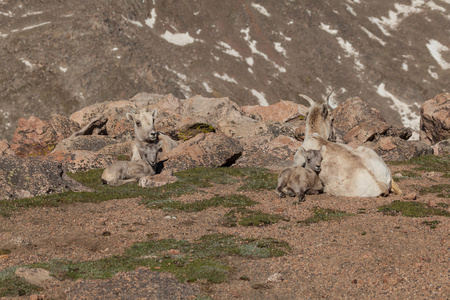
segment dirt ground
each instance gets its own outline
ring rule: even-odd
[[[182,196],[179,200],[186,202],[207,199],[212,195],[243,194],[258,202],[252,209],[283,215],[287,220],[269,226],[257,227],[223,227],[221,220],[229,208],[217,207],[198,212],[167,213],[162,210],[151,210],[140,204],[139,198],[114,200],[97,204],[81,203],[51,208],[36,208],[14,212],[10,218],[0,218],[0,247],[12,250],[10,254],[0,256],[0,271],[9,267],[60,258],[77,261],[95,260],[120,254],[134,243],[148,240],[150,234],[157,239],[171,238],[192,241],[206,234],[217,233],[231,234],[243,238],[273,238],[285,241],[290,245],[292,251],[282,257],[253,259],[229,256],[228,261],[233,270],[228,283],[205,285],[199,283],[185,284],[192,287],[198,295],[208,296],[214,299],[316,299],[320,298],[337,299],[450,299],[450,221],[448,217],[437,216],[418,218],[384,215],[376,209],[395,200],[406,200],[406,196],[391,195],[387,197],[365,198],[334,197],[326,195],[308,196],[305,202],[293,206],[293,198],[278,198],[273,191],[236,192],[234,186],[217,185],[206,189],[207,193]],[[450,179],[442,177],[442,173],[432,172],[418,172],[422,177],[400,180],[398,184],[405,194],[415,193],[417,202],[450,204],[450,198],[439,198],[434,194],[419,195],[419,189],[423,186],[450,183]],[[77,290],[81,283],[68,280],[50,280],[39,295],[44,295],[43,299],[109,299],[106,294]],[[324,221],[306,226],[296,222],[311,217],[311,209],[316,206],[344,211],[355,215],[337,221]],[[114,281],[114,287],[126,289],[132,280],[124,278]],[[435,220],[440,222],[434,229],[422,222]],[[393,175],[401,170],[403,166],[390,166]],[[148,276],[131,277],[143,284]],[[279,274],[276,281],[268,282],[269,276]],[[162,296],[147,296],[153,300]]]

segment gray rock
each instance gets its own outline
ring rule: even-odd
[[[421,140],[430,145],[432,145],[442,140],[450,138],[450,93],[437,95],[434,99],[427,100],[423,105],[421,109],[420,132],[420,140]]]

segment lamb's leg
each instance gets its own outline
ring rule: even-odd
[[[284,192],[288,178],[288,173],[285,171],[284,171],[280,173],[277,184],[277,188],[276,188],[275,192],[280,198],[284,198],[286,195]]]
[[[304,188],[300,188],[297,192],[298,202],[304,202],[305,200],[305,190]]]
[[[316,195],[320,194],[320,191],[312,189],[310,189],[306,191],[306,194],[311,195]]]
[[[118,179],[118,180],[114,182],[108,183],[110,185],[117,186],[129,183],[137,182],[138,178],[132,178],[128,179]]]
[[[290,197],[294,197],[296,196],[296,192],[294,190],[289,187],[285,187],[283,190],[283,191],[286,195]]]

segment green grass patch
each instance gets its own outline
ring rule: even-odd
[[[27,282],[22,278],[13,275],[5,278],[0,277],[0,297],[17,297],[29,295],[38,292],[42,290],[42,288],[31,284]]]
[[[149,208],[154,209],[175,210],[189,212],[196,212],[204,210],[213,207],[244,207],[253,205],[258,203],[245,196],[241,195],[229,195],[227,196],[216,196],[210,199],[195,202],[191,203],[183,203],[179,201],[168,200],[158,201],[153,202],[149,204]]]
[[[422,224],[425,225],[429,226],[431,229],[435,229],[440,222],[441,221],[435,220],[431,221],[423,221]]]
[[[409,165],[414,166],[413,170],[420,171],[432,172],[433,171],[437,172],[441,172],[448,175],[450,171],[450,155],[439,156],[433,155],[423,156],[414,158],[406,161],[392,162],[388,162],[388,164],[393,165]]]
[[[433,208],[429,207],[424,203],[408,201],[404,201],[394,200],[391,204],[378,207],[378,211],[386,215],[396,215],[400,214],[407,217],[418,217],[439,216],[443,216],[450,217],[450,212],[440,208]]]
[[[352,216],[353,214],[348,213],[344,211],[335,210],[326,208],[314,207],[312,210],[313,214],[314,215],[304,220],[298,221],[299,224],[309,225],[323,221],[330,221],[342,219],[349,216]]]
[[[421,195],[431,193],[437,193],[439,194],[435,196],[437,197],[444,198],[450,198],[450,184],[437,184],[439,185],[434,185],[427,187],[421,189],[420,192]]]
[[[275,189],[276,185],[277,175],[263,168],[196,168],[175,173],[179,181],[164,186],[148,189],[143,189],[134,183],[117,186],[102,185],[101,179],[102,169],[92,170],[86,172],[68,173],[73,178],[86,186],[95,190],[95,192],[67,192],[30,198],[11,200],[0,200],[0,215],[5,216],[9,216],[12,211],[35,207],[49,207],[78,202],[90,202],[97,203],[114,199],[119,199],[141,197],[143,204],[150,204],[156,201],[167,201],[185,194],[192,194],[199,191],[202,188],[210,187],[214,184],[221,184],[228,185],[240,182],[244,184],[237,190],[246,190]]]
[[[7,249],[0,249],[0,255],[7,255],[11,253],[11,250]]]
[[[50,271],[53,276],[61,280],[68,279],[74,280],[81,279],[107,279],[122,271],[131,271],[140,266],[147,267],[155,271],[174,273],[180,282],[192,282],[202,279],[210,283],[219,283],[227,281],[232,270],[226,263],[223,257],[234,256],[246,257],[251,259],[284,256],[290,249],[287,243],[272,239],[242,239],[230,235],[214,234],[205,236],[192,242],[171,239],[155,240],[134,244],[121,255],[95,261],[75,262],[64,260],[54,260],[47,262],[32,264],[25,267],[32,268],[42,268]],[[9,270],[0,272],[0,277],[5,282],[11,280],[15,281]],[[9,272],[9,276],[5,275]]]
[[[190,139],[201,133],[205,133],[215,132],[215,128],[212,126],[208,124],[202,123],[196,123],[187,129],[179,132],[177,136],[179,140],[181,140],[185,141]]]

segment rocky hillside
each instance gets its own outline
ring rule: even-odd
[[[336,105],[353,96],[359,96],[379,110],[390,124],[413,127],[417,133],[419,129],[419,107],[428,99],[447,91],[450,80],[450,17],[450,2],[446,0],[363,1],[359,0],[245,1],[206,1],[138,0],[132,1],[60,1],[0,0],[0,137],[10,139],[20,117],[36,116],[48,121],[52,112],[67,116],[87,105],[108,100],[127,99],[142,91],[163,94],[171,93],[181,99],[198,94],[208,97],[228,97],[239,105],[272,104],[282,99],[306,104],[296,95],[300,92],[316,99],[325,98],[333,90],[332,104]]]

